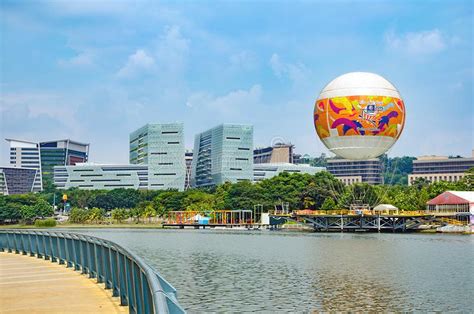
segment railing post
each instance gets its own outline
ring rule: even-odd
[[[119,292],[120,296],[121,304],[125,306],[129,304],[128,297],[128,288],[126,272],[125,258],[123,254],[117,251],[116,253],[118,266],[116,271],[119,279]],[[118,269],[122,270],[124,271],[118,271],[120,270]]]

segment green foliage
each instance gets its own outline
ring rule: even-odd
[[[87,222],[89,218],[89,211],[88,209],[76,208],[72,208],[69,214],[69,222],[83,224]]]
[[[333,198],[329,197],[328,198],[327,197],[321,207],[321,210],[332,210],[337,209],[337,207],[336,203]]]
[[[56,220],[52,218],[48,218],[46,219],[37,219],[34,224],[35,224],[35,227],[55,227],[57,224]]]
[[[380,157],[382,162],[384,170],[384,180],[385,184],[392,185],[408,185],[408,174],[412,173],[413,167],[413,161],[417,158],[408,156],[389,158],[386,154]]]
[[[130,217],[130,211],[126,210],[128,209],[120,208],[118,208],[111,211],[111,218],[117,222],[117,223],[121,223],[125,220]]]
[[[89,210],[88,215],[88,221],[93,223],[97,223],[102,222],[105,216],[105,213],[103,209],[99,208],[93,208]]]

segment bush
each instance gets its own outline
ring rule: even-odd
[[[35,221],[35,226],[38,227],[55,227],[57,223],[55,219],[51,218],[46,218],[48,219],[43,219],[41,220],[39,219]]]
[[[78,223],[82,224],[87,222],[89,214],[89,211],[85,209],[78,208],[74,208],[70,211],[69,216],[69,222],[74,223]]]

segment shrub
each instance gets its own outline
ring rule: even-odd
[[[57,223],[55,219],[51,218],[46,218],[48,219],[37,219],[35,222],[35,226],[38,227],[55,227]]]

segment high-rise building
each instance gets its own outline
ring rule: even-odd
[[[59,165],[74,165],[78,163],[88,162],[89,144],[80,143],[69,139],[44,142],[35,142],[12,139],[6,139],[10,145],[10,164],[15,167],[29,168],[39,170],[34,183],[34,191],[41,191],[43,186],[43,179],[48,178],[53,179],[53,167]]]
[[[222,124],[195,136],[194,149],[193,154],[191,184],[194,187],[211,186],[229,182],[233,183],[246,180],[253,181],[253,126],[249,125]]]
[[[192,168],[193,152],[191,151],[186,151],[185,154],[186,173],[185,184],[185,189],[189,189],[191,186],[191,180]]]
[[[278,143],[272,146],[263,148],[258,148],[253,151],[254,164],[267,163],[293,163],[294,153],[293,154],[294,145],[287,143]]]
[[[257,182],[274,177],[283,172],[294,173],[309,174],[313,175],[321,171],[325,171],[327,169],[323,167],[313,167],[309,165],[305,164],[280,163],[279,163],[262,163],[258,164],[254,164],[254,170],[253,174],[254,178],[254,182]]]
[[[148,165],[148,184],[150,189],[171,189],[184,190],[186,173],[183,124],[179,123],[172,123],[168,124],[148,124],[138,129],[130,134],[130,164],[137,164]]]
[[[467,170],[474,167],[474,150],[471,158],[466,158],[458,157],[454,158],[450,158],[446,156],[421,156],[413,161],[413,170],[412,174],[408,175],[408,184],[411,185],[417,178],[423,178],[431,182],[444,181],[454,182],[458,181],[464,177]]]
[[[39,174],[39,169],[30,168],[12,167],[0,167],[0,195],[25,194],[23,193],[35,192],[35,186],[36,178],[41,176]]]
[[[327,170],[343,183],[347,185],[358,183],[379,184],[383,184],[383,167],[382,163],[379,159],[375,158],[374,159],[362,160],[333,159],[327,159]]]
[[[53,178],[53,172],[54,166],[61,165],[74,165],[77,163],[84,163],[88,161],[89,148],[89,144],[70,140],[70,139],[44,142],[40,142],[41,167],[43,179],[46,178]]]
[[[28,141],[19,140],[11,139],[6,139],[10,146],[10,166],[17,168],[28,168],[38,170],[35,172],[35,176],[33,186],[33,192],[37,192],[42,190],[41,162],[40,154],[40,150],[39,143]]]

